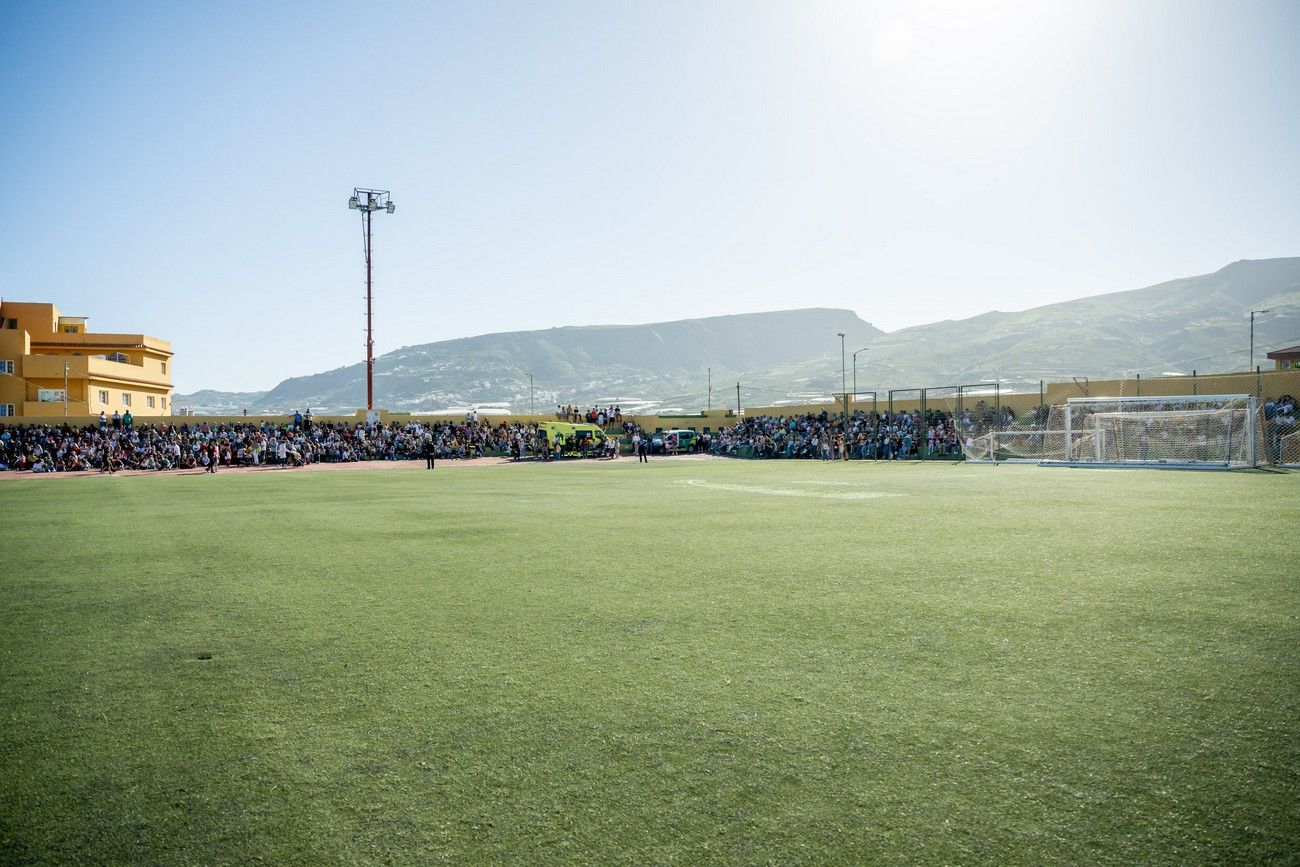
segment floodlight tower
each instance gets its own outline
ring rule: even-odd
[[[363,225],[363,239],[366,273],[366,368],[367,390],[367,410],[374,410],[373,389],[373,318],[371,216],[375,211],[384,211],[389,214],[395,213],[395,205],[391,200],[389,191],[355,188],[348,204],[349,209],[360,211]]]

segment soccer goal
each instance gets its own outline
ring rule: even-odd
[[[1260,447],[1256,404],[1253,395],[1203,395],[1193,396],[1099,397],[1070,398],[1065,405],[1052,407],[1046,429],[1033,431],[1011,430],[992,432],[966,444],[967,459],[979,462],[1015,462],[1051,465],[1107,467],[1236,468],[1253,467],[1268,458]]]

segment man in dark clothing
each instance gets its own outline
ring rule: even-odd
[[[435,462],[436,448],[433,440],[431,438],[425,441],[424,448],[424,452],[426,459],[426,468],[431,470],[435,468]]]

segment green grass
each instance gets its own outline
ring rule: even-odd
[[[621,461],[616,464],[131,478],[27,479],[0,484],[0,710],[0,862],[734,862],[1260,862],[1292,859],[1300,849],[1300,610],[1296,561],[1300,475],[778,462]],[[901,494],[879,499],[843,499],[856,491]]]

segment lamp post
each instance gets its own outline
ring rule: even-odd
[[[842,422],[844,430],[847,434],[847,412],[848,408],[847,377],[845,361],[845,333],[840,332],[836,334],[841,338],[842,391],[843,407],[842,418]]]
[[[863,348],[854,352],[852,356],[853,378],[853,393],[855,400],[857,395],[856,378],[856,361],[857,355],[868,350],[870,348]]]
[[[63,365],[64,369],[64,378],[63,401],[64,417],[68,417],[68,391],[69,369],[69,362],[65,361]]]
[[[363,239],[366,274],[366,367],[367,389],[367,410],[374,410],[373,389],[373,319],[371,217],[374,212],[383,211],[392,215],[395,211],[395,205],[391,200],[389,191],[354,188],[354,192],[348,203],[349,209],[360,211],[363,225]]]
[[[530,384],[530,415],[535,414],[534,403],[534,374],[528,373]]]
[[[1254,324],[1256,314],[1271,313],[1271,309],[1250,310],[1250,339],[1249,362],[1249,369],[1252,373],[1255,369],[1253,362],[1254,338]]]
[[[708,397],[707,406],[708,410],[711,410],[711,397],[712,393],[711,378],[711,367],[707,368],[708,374]]]

